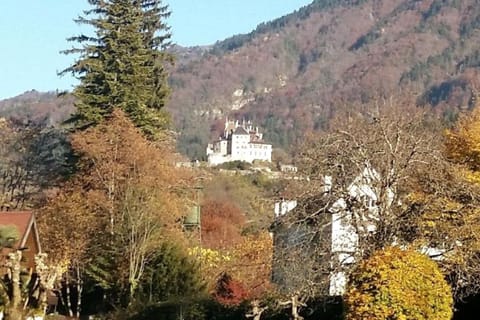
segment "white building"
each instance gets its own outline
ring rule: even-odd
[[[333,260],[331,264],[341,266],[336,271],[331,274],[330,281],[329,294],[333,296],[337,295],[341,295],[345,292],[348,278],[342,269],[355,263],[355,256],[358,252],[358,246],[359,234],[365,234],[375,232],[378,218],[378,208],[375,204],[378,199],[379,190],[375,190],[376,183],[380,178],[379,173],[368,166],[360,173],[348,187],[348,196],[353,199],[359,199],[363,204],[364,209],[357,212],[349,212],[344,198],[337,200],[332,206],[330,210],[332,216],[331,221],[331,251]],[[392,204],[394,196],[391,190],[387,188],[387,192],[389,201],[388,206]],[[332,188],[331,178],[329,177],[324,180],[328,181],[329,188]]]
[[[272,145],[264,142],[262,133],[260,133],[258,127],[253,127],[250,121],[246,122],[244,121],[240,124],[238,120],[236,121],[229,121],[227,117],[225,124],[224,134],[219,139],[212,144],[208,144],[206,151],[209,165],[216,165],[232,161],[243,161],[251,163],[255,160],[266,161],[271,162]]]
[[[297,205],[297,201],[295,200],[286,200],[282,199],[280,202],[276,202],[274,205],[274,208],[275,218],[282,216],[294,209]]]
[[[344,270],[355,263],[355,257],[358,252],[358,247],[359,233],[364,233],[375,232],[378,215],[378,209],[375,205],[378,191],[372,186],[375,185],[374,180],[379,179],[378,173],[374,170],[367,167],[362,173],[358,175],[348,187],[348,196],[356,199],[360,199],[366,210],[361,210],[358,212],[349,212],[346,204],[345,199],[341,198],[335,201],[327,210],[329,217],[325,220],[329,230],[326,234],[330,237],[329,242],[329,255],[330,261],[333,271],[330,273],[329,278],[327,291],[329,295],[334,296],[342,295],[346,289],[347,281],[347,276]],[[275,218],[278,218],[289,213],[295,209],[297,205],[297,201],[287,201],[283,200],[275,205]],[[325,192],[329,192],[332,187],[332,178],[326,175],[324,179]],[[289,280],[284,278],[279,281],[285,281],[288,283]],[[393,199],[393,192],[388,198]],[[289,232],[287,228],[281,232]],[[282,239],[281,234],[277,239]]]

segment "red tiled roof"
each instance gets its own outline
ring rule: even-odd
[[[6,226],[7,225],[12,225],[16,227],[19,233],[20,238],[16,246],[20,247],[24,246],[26,240],[30,231],[34,223],[34,216],[33,212],[0,212],[0,225]]]

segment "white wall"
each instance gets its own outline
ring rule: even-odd
[[[232,137],[232,160],[246,161],[251,163],[256,160],[268,161],[271,162],[271,158],[272,146],[268,144],[254,143],[250,143],[250,135],[237,135],[233,134]]]
[[[219,154],[210,154],[208,157],[208,164],[211,166],[215,166],[223,163],[232,161],[231,157],[227,155],[228,156],[226,156]]]
[[[276,218],[285,214],[294,209],[297,205],[297,201],[295,200],[281,200],[283,201],[277,202],[274,205],[274,210],[275,218]]]
[[[260,143],[250,143],[251,136],[248,134],[232,134],[231,139],[231,154],[228,154],[228,140],[222,140],[218,141],[212,146],[207,147],[208,164],[215,165],[230,161],[245,161],[251,163],[256,160],[266,161],[271,162],[272,145]]]

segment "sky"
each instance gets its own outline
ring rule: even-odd
[[[73,45],[65,40],[69,37],[87,31],[72,20],[88,8],[87,0],[34,0],[14,1],[0,0],[0,99],[9,98],[33,89],[40,91],[71,90],[76,83],[75,79],[69,75],[60,77],[56,74],[70,65],[75,57],[60,54],[60,50],[69,49]],[[312,2],[312,0],[163,0],[169,5],[172,15],[168,22],[172,29],[174,43],[184,46],[207,45],[236,34],[251,32],[259,23],[268,21],[284,15]]]

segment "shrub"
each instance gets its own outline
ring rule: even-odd
[[[228,306],[237,306],[248,298],[248,293],[240,281],[233,279],[227,272],[223,272],[218,279],[214,290],[213,295],[216,300],[223,305]]]
[[[241,209],[233,202],[219,199],[207,198],[201,206],[202,212],[202,222],[201,227],[202,245],[209,248],[218,249],[228,248],[240,242],[242,229],[245,224],[246,220],[245,216]]]
[[[415,319],[449,320],[452,316],[452,306],[453,302],[451,290],[435,262],[423,254],[410,250],[404,250],[395,247],[391,247],[376,253],[371,257],[363,262],[353,273],[345,297],[345,301],[347,313],[346,320],[367,319],[371,320],[380,319],[396,319],[400,320]]]
[[[253,164],[244,161],[236,160],[234,161],[226,162],[221,164],[216,167],[218,168],[228,170],[247,170],[251,169],[252,165]]]
[[[199,266],[195,260],[185,252],[182,247],[173,243],[166,242],[158,246],[154,255],[146,266],[143,276],[139,284],[139,289],[137,293],[135,302],[141,305],[159,303],[181,298],[195,298],[204,294],[206,287],[198,270]]]

